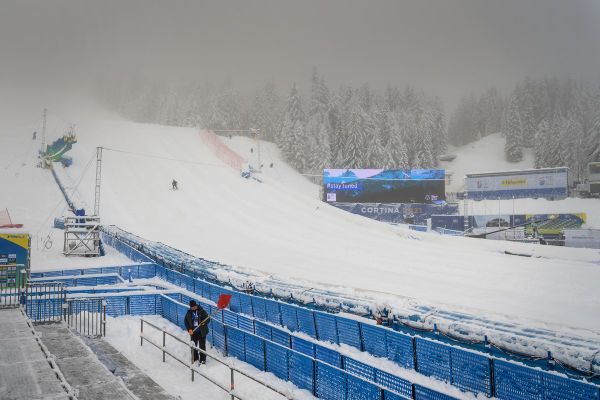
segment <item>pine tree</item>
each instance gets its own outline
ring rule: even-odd
[[[347,117],[345,124],[346,135],[345,139],[343,155],[343,165],[347,168],[362,168],[366,163],[365,129],[366,111],[362,108],[360,103],[359,94],[356,92],[350,101]]]
[[[506,130],[506,138],[505,151],[506,159],[511,162],[520,162],[523,158],[523,154],[521,145],[522,131],[522,125],[519,113],[518,102],[514,96],[509,105],[506,123],[507,123]]]

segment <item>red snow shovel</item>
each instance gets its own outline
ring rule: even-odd
[[[229,294],[221,294],[218,299],[217,305],[217,309],[214,310],[210,315],[200,322],[196,328],[195,327],[194,332],[201,326],[205,324],[215,313],[226,308],[229,304],[232,296]]]

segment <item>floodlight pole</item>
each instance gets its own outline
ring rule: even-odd
[[[253,137],[255,140],[257,148],[257,154],[258,164],[257,168],[259,172],[262,172],[261,155],[260,145],[260,141],[258,138],[259,133],[259,129],[257,129],[251,128],[250,130],[253,135]]]
[[[95,190],[94,213],[95,216],[99,217],[100,199],[101,177],[102,152],[103,147],[97,147],[97,152],[96,175]]]

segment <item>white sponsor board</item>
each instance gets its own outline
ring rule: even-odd
[[[499,240],[525,240],[525,231],[522,227],[510,229],[502,230],[504,228],[498,228],[488,227],[486,228],[474,228],[473,231],[474,234],[482,234],[486,233],[486,239]]]
[[[591,248],[600,249],[600,229],[564,229],[565,242],[565,246],[572,247],[587,248]]]
[[[563,171],[552,171],[544,172],[543,170],[532,172],[497,174],[492,174],[488,175],[484,174],[467,176],[466,181],[466,187],[468,192],[526,190],[549,189],[555,189],[566,188],[568,184],[568,173],[566,169]]]

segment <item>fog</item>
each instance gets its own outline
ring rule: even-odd
[[[600,2],[593,0],[463,0],[361,1],[351,0],[309,1],[255,0],[251,1],[147,0],[0,0],[0,81],[4,97],[13,89],[20,90],[53,87],[84,87],[101,76],[119,76],[138,72],[161,79],[208,82],[229,79],[241,90],[251,89],[269,79],[287,88],[294,82],[305,82],[316,65],[331,85],[368,83],[377,89],[387,84],[415,86],[452,104],[460,97],[495,85],[506,92],[525,76],[569,75],[576,79],[597,79],[600,71]]]

